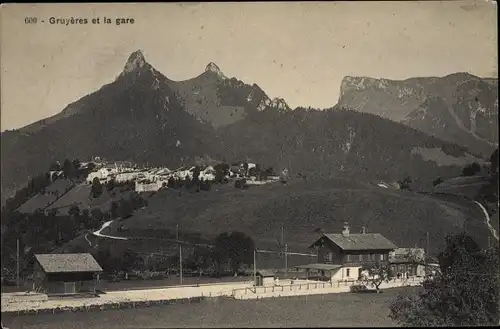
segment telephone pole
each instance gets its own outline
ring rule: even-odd
[[[284,247],[284,227],[282,224],[281,229],[281,237],[280,248],[283,249]],[[281,254],[281,258],[282,257],[285,255]]]
[[[256,268],[256,250],[255,248],[253,252],[254,262],[253,266],[254,268],[254,272],[253,270],[254,278],[254,285],[255,287],[257,283],[256,280],[257,271]]]
[[[179,265],[180,281],[180,285],[182,285],[183,281],[183,276],[182,259],[182,247],[179,243]]]
[[[178,242],[179,238],[179,233],[178,228],[179,230],[179,226],[177,223],[176,228],[176,239]]]
[[[17,239],[17,260],[16,283],[16,284],[19,289],[20,281],[20,256],[19,239]]]
[[[286,243],[284,248],[285,248],[284,256],[285,258],[285,279],[287,276],[287,270],[288,266],[287,259],[287,252],[288,250],[287,245]]]
[[[426,235],[426,252],[428,256],[430,254],[429,245],[430,241],[429,240],[429,233],[427,230]]]

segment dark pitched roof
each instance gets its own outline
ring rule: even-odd
[[[275,275],[275,273],[271,271],[267,270],[258,270],[256,274],[261,276],[264,277],[274,277]]]
[[[78,254],[37,254],[35,257],[45,273],[78,272],[99,272],[104,271],[91,254],[87,253],[80,253]]]
[[[323,270],[332,270],[339,269],[343,266],[342,265],[332,264],[325,264],[319,263],[315,263],[313,264],[303,265],[295,266],[295,268],[304,269]]]
[[[352,233],[346,236],[342,234],[325,234],[313,244],[309,247],[312,247],[325,237],[344,250],[392,250],[397,248],[397,246],[389,240],[382,235],[378,233],[372,233],[352,234]]]

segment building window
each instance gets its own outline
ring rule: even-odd
[[[346,270],[346,276],[349,277],[350,277],[350,270],[348,267]]]
[[[325,252],[324,257],[324,261],[327,262],[332,262],[333,258],[333,256],[331,252]]]
[[[347,262],[351,261],[351,255],[347,254],[349,255],[346,255],[346,260]]]
[[[361,254],[359,255],[358,256],[358,260],[361,261],[363,260],[363,255]]]
[[[383,261],[384,259],[384,254],[381,254],[380,256],[380,260]]]

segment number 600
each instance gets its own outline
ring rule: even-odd
[[[36,24],[37,22],[37,18],[35,17],[26,17],[25,20],[25,24]]]

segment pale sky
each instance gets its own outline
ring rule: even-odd
[[[61,111],[68,104],[112,81],[121,72],[130,53],[140,48],[148,62],[170,79],[185,80],[201,74],[209,62],[215,62],[228,77],[236,77],[248,84],[256,83],[271,97],[283,97],[291,107],[304,106],[324,108],[333,106],[337,101],[342,78],[347,75],[394,79],[422,76],[442,76],[457,72],[469,72],[479,76],[498,77],[496,4],[482,0],[472,1],[375,2],[265,3],[58,4],[3,4],[1,8],[1,130],[18,128]],[[90,19],[88,25],[50,25],[49,17],[64,18],[78,17]],[[135,18],[134,25],[115,26],[115,17]],[[25,24],[25,17],[38,17],[38,24]],[[103,24],[103,16],[113,17],[113,24]],[[91,24],[92,17],[100,17],[101,25]]]

